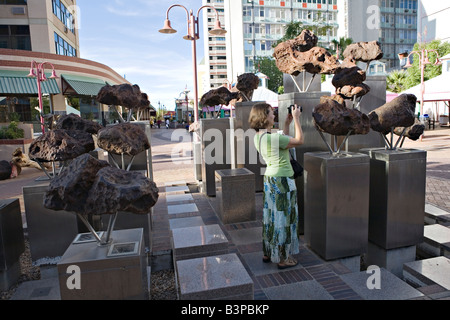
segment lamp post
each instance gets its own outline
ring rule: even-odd
[[[437,56],[436,61],[433,65],[437,66],[442,64],[440,60],[439,54],[437,50],[431,49],[421,49],[423,50],[412,51],[406,58],[407,60],[404,68],[408,68],[413,67],[409,59],[411,55],[416,54],[419,56],[419,67],[421,71],[421,80],[420,103],[420,112],[419,116],[423,116],[423,109],[425,89],[425,84],[424,77],[425,69],[426,65],[431,64],[429,57],[429,53],[434,52]],[[399,54],[399,59],[402,60],[406,54],[402,53],[403,54]]]
[[[28,77],[32,78],[36,78],[37,81],[38,95],[40,114],[40,119],[42,131],[43,135],[45,132],[45,128],[43,116],[43,104],[42,93],[41,82],[44,82],[48,80],[45,74],[45,65],[47,64],[51,66],[52,68],[52,73],[50,79],[56,79],[58,78],[56,74],[54,66],[50,63],[48,62],[44,62],[39,64],[35,61],[31,61],[31,68]]]
[[[227,31],[223,29],[220,24],[218,11],[212,6],[208,5],[203,6],[199,9],[197,13],[197,17],[194,15],[192,10],[188,11],[183,5],[178,4],[174,4],[167,9],[166,18],[163,29],[158,30],[162,33],[169,34],[178,32],[171,27],[171,23],[169,19],[169,12],[172,8],[177,7],[181,7],[186,11],[187,15],[187,25],[188,31],[187,35],[183,37],[183,39],[192,41],[192,56],[193,62],[194,84],[194,115],[195,123],[199,122],[198,121],[198,88],[197,79],[196,42],[199,38],[199,22],[198,18],[200,11],[204,8],[209,8],[214,10],[216,14],[216,18],[215,27],[210,32],[210,34],[215,35],[224,35]]]

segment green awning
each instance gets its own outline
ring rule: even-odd
[[[97,96],[98,92],[107,84],[105,81],[93,78],[87,77],[78,76],[70,75],[62,75],[61,77],[63,80],[62,89],[63,87],[63,94],[68,95],[73,94],[71,95],[86,96]]]
[[[27,72],[13,71],[8,71],[0,70],[0,95],[38,95],[38,89],[37,82],[36,78],[31,78],[27,77],[28,73]],[[60,90],[57,83],[56,79],[49,79],[51,73],[47,74],[48,81],[41,82],[41,90],[43,94],[60,94]]]

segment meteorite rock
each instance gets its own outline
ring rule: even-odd
[[[126,171],[119,169],[110,167],[106,167],[98,171],[96,178],[90,192],[85,207],[90,208],[90,212],[95,215],[114,214],[120,211],[124,211],[139,214],[148,214],[150,210],[156,203],[159,197],[158,193],[159,191],[155,183],[145,177],[142,173],[134,171]]]
[[[237,92],[231,92],[225,87],[220,87],[220,88],[212,90],[211,90],[204,95],[202,97],[200,103],[205,106],[209,106],[213,107],[219,105],[224,105],[228,106],[230,102],[231,101],[239,98],[239,93]]]
[[[383,58],[383,52],[380,43],[377,41],[373,41],[371,42],[359,42],[349,45],[346,49],[343,54],[345,58],[352,57],[355,61],[369,62],[374,60],[378,60]]]
[[[331,97],[322,97],[319,105],[314,108],[313,113],[313,117],[316,127],[322,131],[337,136],[344,136],[349,133],[352,135],[364,135],[370,133],[370,124],[368,116],[355,109],[349,109],[335,100]]]
[[[301,52],[297,50],[292,40],[290,40],[279,44],[275,49],[273,55],[276,60],[276,65],[281,72],[295,76],[299,75],[301,72],[305,71],[312,74],[334,74],[340,65],[336,57],[330,54],[326,49],[319,47],[315,47],[305,52]]]
[[[27,167],[34,168],[40,170],[42,170],[41,166],[36,162],[30,159],[27,155],[23,153],[21,148],[17,148],[12,154],[12,163],[16,166],[18,175],[20,175],[22,168]],[[48,169],[51,169],[52,165],[48,163],[45,163],[42,165]]]
[[[308,51],[314,47],[316,47],[318,42],[318,38],[312,31],[308,30],[303,30],[299,36],[292,40],[290,40],[293,46],[297,50],[301,52],[305,52]]]
[[[6,160],[2,160],[1,162],[0,160],[0,181],[10,179],[12,172],[12,168],[11,164],[7,161]]]
[[[77,130],[66,130],[61,129],[49,131],[34,140],[29,149],[29,155],[30,159],[41,162],[64,161],[73,159],[83,154],[95,150],[95,144],[92,135],[86,132]]]
[[[336,93],[343,97],[345,99],[353,99],[354,97],[358,98],[363,96],[370,92],[370,87],[367,85],[363,83],[354,86],[350,85],[348,85],[338,88],[337,87]]]
[[[130,123],[123,123],[114,125],[101,129],[98,133],[98,140],[97,142],[99,147],[111,153],[121,155],[122,153],[127,155],[134,156],[150,148],[150,144],[147,136],[143,130],[138,125]]]
[[[373,111],[369,115],[371,128],[375,131],[385,135],[391,132],[392,129],[398,127],[409,127],[414,125],[415,121],[415,110],[417,98],[414,94],[402,94],[397,98]]]
[[[403,135],[411,140],[416,141],[417,141],[424,132],[425,130],[425,125],[420,123],[420,121],[416,119],[414,125],[410,127],[407,128],[405,134]],[[404,127],[398,127],[394,129],[394,133],[399,136],[401,135],[404,129]]]
[[[238,82],[236,86],[236,87],[243,96],[243,101],[251,101],[253,97],[254,90],[258,89],[260,81],[259,77],[252,73],[246,73],[239,76],[238,77]]]
[[[52,180],[44,196],[44,206],[49,209],[57,211],[62,211],[73,212],[82,214],[86,214],[89,209],[86,205],[86,202],[98,172],[102,168],[110,166],[107,162],[98,160],[88,154],[85,154],[73,160],[69,166],[59,174],[56,178]]]
[[[80,116],[73,114],[68,114],[60,117],[56,124],[55,129],[76,130],[84,131],[93,134],[97,134],[102,127],[101,125],[94,121],[82,119]]]
[[[346,58],[338,69],[332,81],[333,86],[337,88],[343,87],[347,85],[356,86],[362,83],[366,80],[366,72],[360,68],[356,65],[356,61],[350,58]]]
[[[122,84],[120,85],[112,85],[114,86],[107,85],[102,88],[99,92],[97,96],[97,101],[103,104],[110,105],[119,105],[125,107],[129,109],[135,109],[139,110],[148,108],[150,106],[150,102],[148,99],[148,94],[142,93],[138,85]]]

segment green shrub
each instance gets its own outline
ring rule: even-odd
[[[0,139],[20,139],[24,138],[24,130],[19,128],[17,122],[13,121],[12,120],[8,127],[4,127],[0,128]]]

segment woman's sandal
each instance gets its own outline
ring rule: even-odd
[[[298,263],[294,258],[290,257],[288,259],[284,261],[279,263],[278,265],[278,269],[285,269],[293,267],[295,267]]]
[[[271,259],[269,257],[265,256],[263,256],[263,263],[270,263],[271,261]]]

